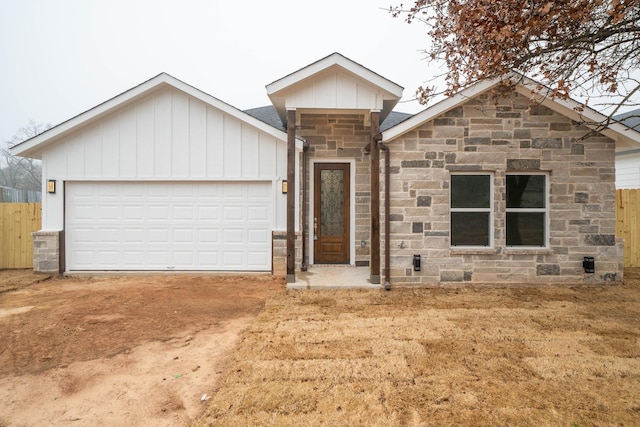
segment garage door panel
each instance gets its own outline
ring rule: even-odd
[[[146,237],[144,236],[146,235],[145,230],[141,227],[126,227],[128,228],[123,228],[122,239],[123,244],[132,243],[138,243],[144,241]]]
[[[250,206],[248,209],[247,221],[252,221],[263,222],[267,220],[269,216],[269,212],[266,206]]]
[[[88,266],[92,265],[93,257],[93,252],[91,251],[78,250],[72,252],[73,257],[76,264],[80,266]]]
[[[183,205],[185,206],[175,206],[173,210],[173,220],[176,221],[184,220],[187,221],[192,221],[196,218],[193,206]]]
[[[89,205],[78,203],[75,209],[74,215],[77,221],[86,220],[94,220],[96,213],[93,205]]]
[[[168,221],[170,217],[170,213],[168,205],[157,205],[155,204],[148,207],[148,219],[152,221],[157,221],[159,220],[164,221]]]
[[[166,228],[149,228],[147,235],[148,237],[146,241],[151,244],[162,243],[160,244],[165,244],[169,242],[169,230]]]
[[[181,228],[176,228],[173,232],[173,243],[177,245],[182,244],[192,245],[194,241],[194,230],[191,228],[179,229]]]
[[[199,199],[205,201],[213,201],[214,203],[220,200],[222,196],[221,187],[219,186],[214,186],[201,183],[197,185]]]
[[[223,244],[233,244],[235,243],[240,244],[244,242],[244,230],[240,229],[232,229],[228,228],[223,230]]]
[[[269,254],[261,251],[259,252],[248,252],[248,264],[251,265],[262,265],[266,262],[268,262],[268,260]]]
[[[94,241],[95,237],[96,229],[87,227],[78,227],[75,232],[73,236],[72,244],[77,245],[84,243],[86,244],[90,244]],[[69,239],[69,236],[66,237]]]
[[[110,266],[114,267],[118,265],[121,261],[121,252],[116,250],[110,251],[100,251],[96,254],[101,259],[105,266]]]
[[[223,254],[223,260],[224,264],[229,266],[232,269],[238,269],[242,268],[243,264],[244,253],[239,250],[235,251],[231,250],[225,250]]]
[[[134,205],[128,204],[123,207],[122,214],[122,219],[126,221],[134,220],[132,221],[138,221],[145,216],[145,208],[141,205]]]
[[[125,182],[77,183],[67,183],[65,228],[67,247],[67,270],[242,270],[263,271],[271,269],[271,227],[272,195],[270,182],[238,183],[129,183]]]
[[[219,233],[218,229],[198,229],[198,243],[203,244],[213,244],[211,243],[217,244],[219,241]]]
[[[217,251],[199,251],[197,255],[198,255],[198,265],[209,268],[213,269],[221,264],[220,259],[220,253]]]
[[[165,185],[149,185],[147,188],[147,194],[149,199],[157,201],[158,200],[170,200],[172,195],[171,190],[174,186],[170,184]]]
[[[148,252],[149,265],[161,266],[166,267],[170,265],[169,250],[159,250],[149,249]]]
[[[197,217],[198,221],[210,222],[214,222],[219,220],[219,208],[216,206],[198,206],[198,213]]]
[[[258,244],[262,245],[263,244],[268,243],[268,237],[269,233],[264,230],[248,230],[247,235],[248,236],[247,243],[252,244]]]
[[[189,269],[191,269],[197,265],[196,259],[196,255],[194,251],[185,250],[185,251],[176,250],[174,253],[174,264],[177,270],[181,267],[186,267]]]
[[[112,243],[117,245],[120,241],[119,236],[119,230],[116,228],[103,228],[105,227],[99,229],[98,233],[98,237],[100,241],[106,244]]]
[[[246,194],[244,190],[241,186],[236,186],[230,185],[228,186],[224,186],[222,193],[224,201],[242,200],[246,200]]]
[[[243,207],[239,206],[225,206],[223,212],[223,220],[226,221],[238,221],[236,222],[244,221],[244,211]]]
[[[142,250],[123,250],[121,259],[120,263],[127,266],[139,266],[145,264],[146,255],[146,251]]]
[[[120,186],[120,193],[123,198],[138,201],[144,197],[145,184],[131,183],[130,182],[125,185]]]

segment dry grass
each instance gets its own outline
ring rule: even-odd
[[[277,293],[244,336],[232,364],[205,414],[192,425],[250,426],[348,425],[352,426],[493,425],[541,426],[640,425],[640,269],[627,270],[625,284],[617,286],[573,288],[566,287],[423,289],[400,289],[390,292],[366,290],[291,291]]]

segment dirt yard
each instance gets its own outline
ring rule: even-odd
[[[594,287],[545,286],[504,289],[479,288],[399,289],[390,292],[369,290],[283,292],[275,295],[248,329],[233,356],[233,360],[207,410],[192,426],[452,426],[640,426],[640,270],[627,270],[625,284]]]
[[[242,332],[262,309],[267,296],[284,287],[283,281],[267,276],[234,277],[226,276],[191,276],[181,275],[90,278],[48,278],[26,271],[0,271],[0,426],[178,426],[187,424],[202,412],[213,394]]]
[[[640,269],[626,270],[625,284],[596,287],[449,288],[431,289],[283,291],[284,283],[267,276],[242,277],[165,275],[160,276],[48,279],[25,272],[0,272],[0,426],[204,426],[300,426],[423,426],[427,425],[522,426],[640,426]]]

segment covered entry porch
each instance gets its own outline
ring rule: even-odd
[[[286,128],[288,137],[287,164],[287,184],[286,277],[288,285],[299,286],[298,275],[305,278],[304,286],[312,286],[313,279],[336,283],[328,278],[336,275],[335,265],[344,266],[339,282],[350,274],[365,272],[364,280],[353,279],[363,285],[379,285],[381,281],[381,242],[380,151],[386,148],[380,144],[380,124],[390,113],[402,95],[402,87],[336,53],[268,85],[267,92],[279,116]],[[303,153],[296,150],[296,138],[305,140]],[[296,253],[296,247],[301,248],[301,253]]]

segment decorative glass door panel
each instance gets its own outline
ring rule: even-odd
[[[341,163],[316,163],[314,174],[314,228],[313,232],[314,250],[314,263],[319,264],[325,263],[342,264],[349,264],[350,244],[350,165]]]

